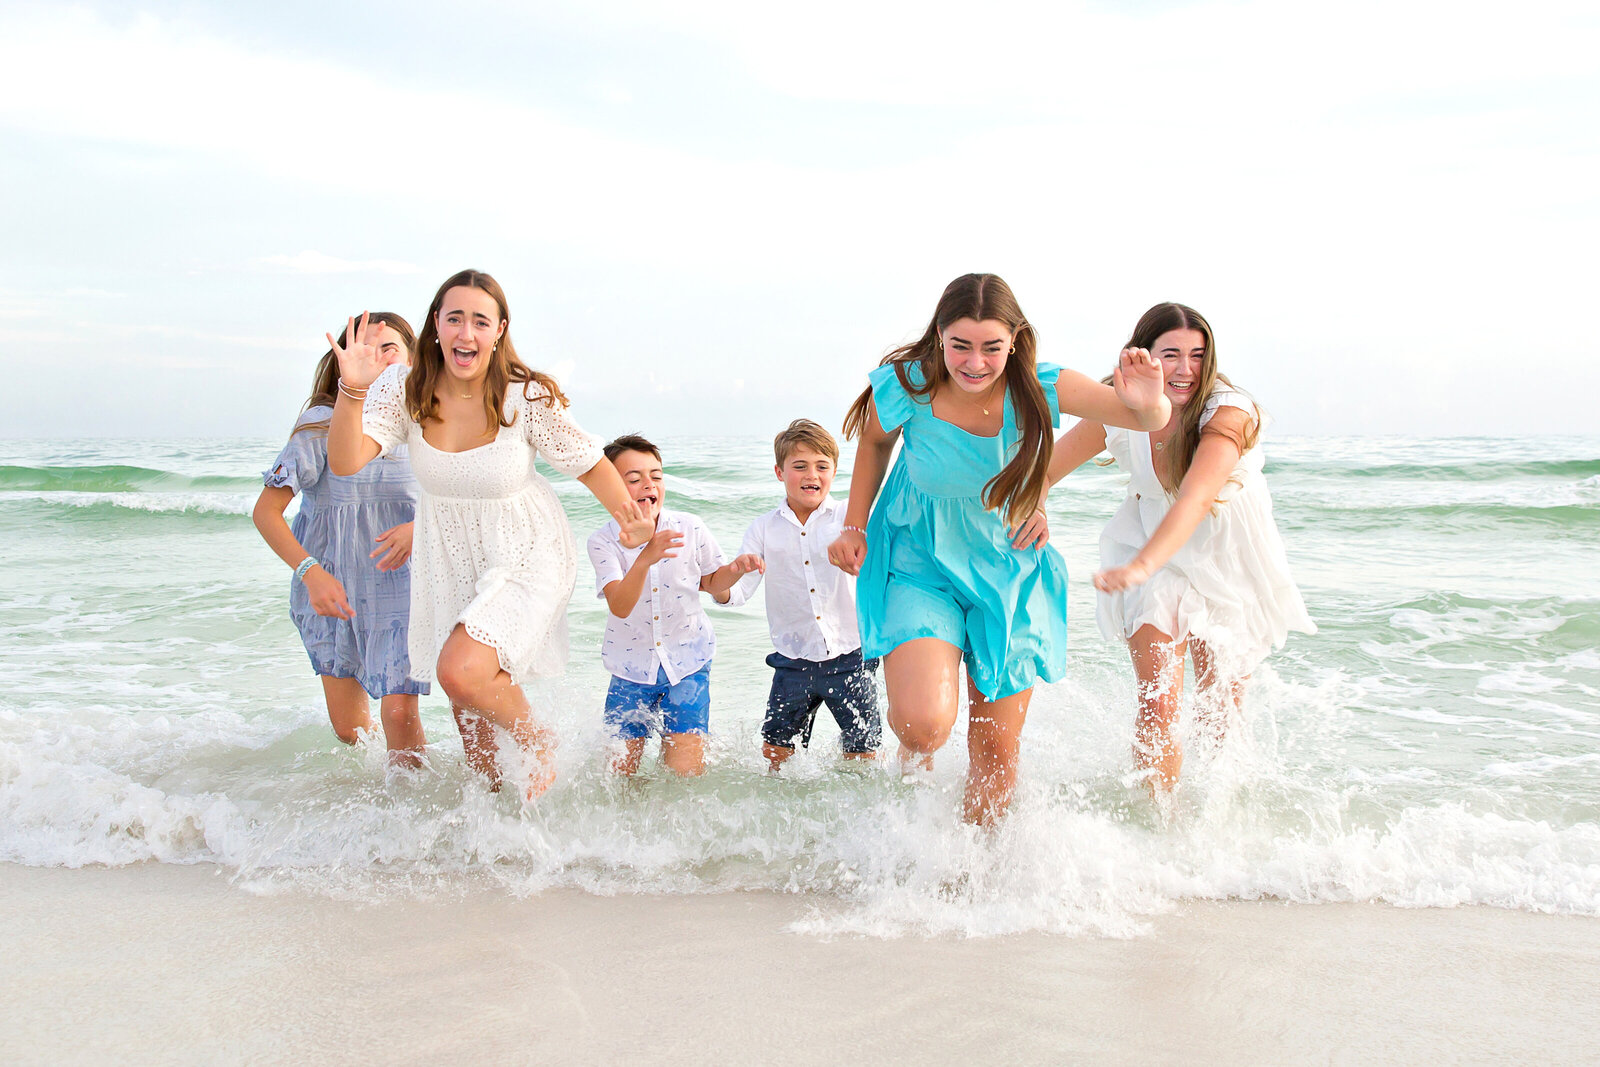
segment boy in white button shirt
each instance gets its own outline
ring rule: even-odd
[[[882,739],[874,673],[879,661],[861,659],[853,578],[828,561],[828,547],[840,534],[846,507],[828,498],[840,450],[825,427],[800,418],[775,438],[776,475],[785,487],[785,504],[753,521],[744,537],[740,556],[710,579],[707,588],[714,593],[731,587],[741,600],[753,593],[765,574],[767,581],[766,609],[775,652],[765,661],[775,669],[762,731],[763,753],[774,773],[794,753],[796,738],[808,745],[817,708],[825,702],[840,727],[844,752],[848,758],[872,759]]]
[[[719,568],[735,576],[713,594],[719,603],[743,602],[744,597],[728,589],[744,571],[724,563],[722,553],[703,521],[689,513],[663,509],[664,479],[660,450],[640,435],[625,435],[605,446],[604,453],[617,469],[642,515],[656,524],[657,532],[646,544],[630,550],[621,546],[618,523],[612,520],[588,537],[587,549],[596,574],[598,595],[607,601],[609,610],[601,657],[612,678],[606,699],[605,722],[625,740],[625,751],[612,765],[617,772],[630,775],[638,770],[649,733],[660,732],[662,763],[678,774],[692,776],[704,771],[704,741],[709,719],[709,667],[715,651],[715,638],[699,597]]]

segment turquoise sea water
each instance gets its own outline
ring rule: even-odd
[[[906,785],[885,769],[841,767],[833,724],[822,715],[812,750],[772,780],[757,753],[769,649],[761,603],[711,611],[717,633],[710,773],[682,782],[652,768],[631,783],[605,773],[598,643],[604,615],[585,567],[571,606],[572,656],[567,677],[535,694],[561,736],[558,785],[535,808],[486,792],[465,767],[443,699],[423,698],[431,769],[413,777],[386,775],[381,740],[351,750],[336,743],[287,611],[288,570],[263,546],[247,515],[279,441],[0,441],[0,860],[36,865],[218,863],[244,890],[289,885],[346,899],[488,890],[525,896],[557,885],[604,893],[771,890],[809,894],[812,932],[993,934],[1028,929],[1123,934],[1182,899],[1272,897],[1304,902],[1366,900],[1418,906],[1480,903],[1545,912],[1600,912],[1600,438],[1268,440],[1268,477],[1291,562],[1321,633],[1295,637],[1253,681],[1246,723],[1216,752],[1192,752],[1175,819],[1162,825],[1129,777],[1133,687],[1125,650],[1097,635],[1091,585],[1098,530],[1122,496],[1116,470],[1085,467],[1051,496],[1052,537],[1073,570],[1069,680],[1039,690],[1024,736],[1022,788],[1013,815],[992,834],[959,823],[965,730],[940,755],[930,784]],[[731,555],[749,519],[779,502],[767,441],[699,437],[665,441],[669,505],[700,513]],[[554,476],[580,541],[601,517],[576,482]]]

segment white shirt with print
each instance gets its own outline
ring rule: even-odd
[[[861,648],[856,610],[854,578],[829,562],[828,547],[840,534],[846,507],[829,497],[802,524],[787,502],[753,521],[744,536],[739,554],[753,553],[763,556],[767,583],[766,606],[771,638],[776,651],[790,658],[822,662]],[[742,601],[754,592],[764,575],[754,572],[745,575],[733,589]]]
[[[701,603],[700,579],[721,567],[725,560],[712,534],[697,516],[662,508],[656,530],[672,529],[684,537],[673,558],[663,558],[651,566],[637,603],[625,619],[608,612],[602,647],[602,662],[611,675],[641,684],[655,684],[658,666],[664,669],[669,683],[675,684],[710,663],[715,651],[714,633]],[[644,547],[625,548],[620,541],[618,524],[613,520],[590,535],[586,546],[596,574],[598,596],[604,599],[606,586],[624,578]]]

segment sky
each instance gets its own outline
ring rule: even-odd
[[[815,1],[800,8],[718,0],[462,5],[351,2],[38,4],[3,0],[0,32],[0,352],[12,389],[0,437],[281,436],[304,400],[327,333],[364,308],[398,311],[417,325],[440,281],[467,266],[493,273],[507,290],[518,353],[560,380],[592,432],[770,434],[801,415],[835,427],[879,357],[922,331],[946,282],[970,270],[1001,273],[1039,332],[1042,358],[1102,376],[1145,308],[1168,299],[1198,307],[1216,329],[1221,370],[1260,399],[1283,434],[1592,434],[1600,370],[1590,318],[1600,277],[1600,9],[1590,2],[1107,3]]]

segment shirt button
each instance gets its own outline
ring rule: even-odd
[[[661,642],[656,642],[656,647],[660,647],[661,646]]]
[[[654,592],[658,591],[658,587],[652,587],[652,592]]]
[[[821,616],[819,615],[815,617],[817,618],[815,619],[820,620],[821,618]]]
[[[808,591],[815,594],[815,589],[813,588],[812,588]]]
[[[801,531],[801,535],[802,537],[806,536],[806,532],[805,531]]]
[[[810,564],[810,560],[806,560],[804,561],[805,565],[809,565]]]
[[[659,620],[659,615],[655,615],[657,616],[653,616],[653,619],[657,621]]]

